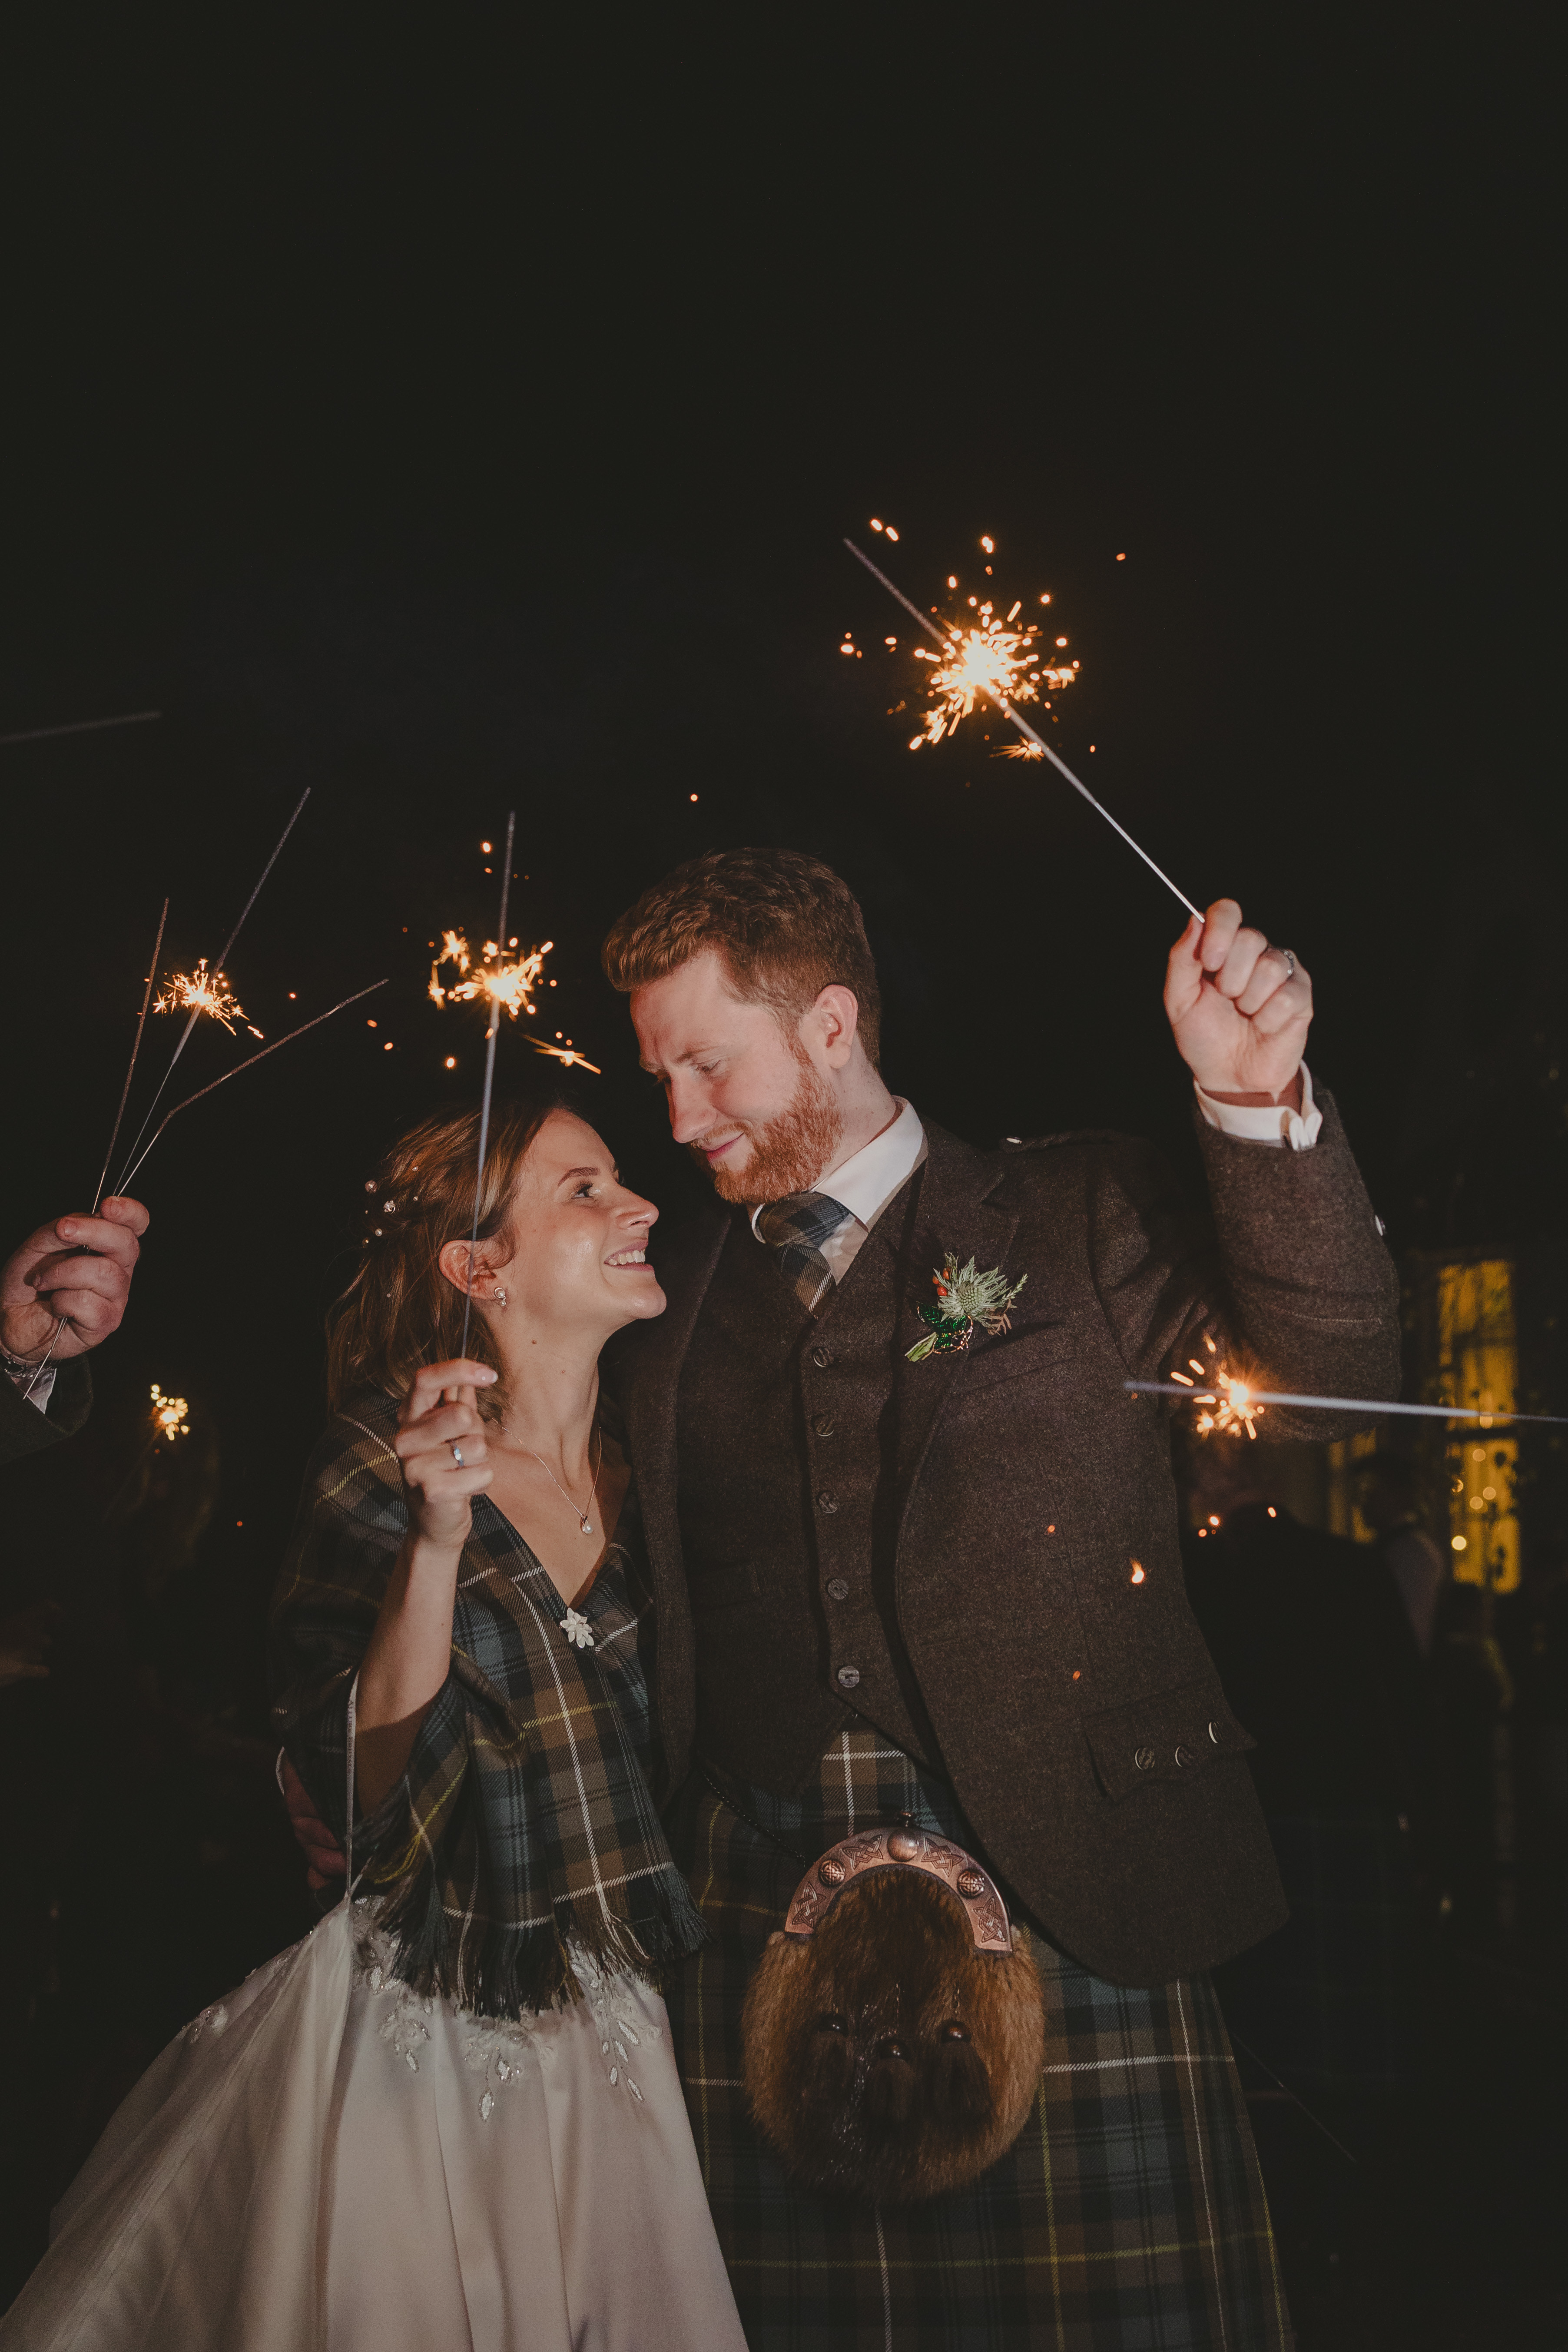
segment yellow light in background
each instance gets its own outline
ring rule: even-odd
[[[1438,1370],[1435,1398],[1481,1410],[1482,1415],[1507,1414],[1517,1406],[1518,1353],[1511,1263],[1503,1258],[1441,1265],[1435,1269]],[[1479,1445],[1458,1433],[1450,1447],[1450,1540],[1457,1578],[1507,1592],[1520,1581],[1520,1531],[1515,1501],[1517,1439],[1501,1431]]]

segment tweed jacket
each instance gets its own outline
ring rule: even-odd
[[[1398,1281],[1331,1097],[1321,1097],[1324,1122],[1315,1148],[1297,1154],[1198,1129],[1210,1193],[1208,1216],[1184,1211],[1149,1147],[1115,1134],[1063,1135],[984,1152],[931,1127],[910,1260],[917,1277],[898,1306],[884,1381],[896,1627],[954,1791],[989,1860],[1021,1906],[1063,1949],[1110,1981],[1152,1984],[1232,1955],[1281,1924],[1285,1906],[1243,1751],[1252,1742],[1233,1717],[1184,1593],[1166,1415],[1159,1401],[1128,1394],[1126,1377],[1161,1377],[1211,1333],[1228,1355],[1289,1390],[1393,1398],[1399,1384]],[[661,1630],[655,1698],[670,1787],[692,1760],[700,1652],[683,1565],[676,1452],[677,1382],[700,1336],[703,1300],[737,1212],[716,1203],[656,1253],[667,1314],[626,1334],[611,1362],[637,1469]],[[931,1272],[949,1249],[1027,1282],[1007,1331],[911,1366]],[[1351,1423],[1279,1411],[1270,1423],[1279,1435],[1339,1436]],[[765,1608],[749,1661],[751,1704],[770,1706]]]

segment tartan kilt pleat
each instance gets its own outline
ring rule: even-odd
[[[794,2185],[750,2118],[742,2082],[741,2013],[745,1986],[769,1934],[781,1926],[803,1865],[763,1832],[783,1838],[809,1862],[840,1837],[910,1811],[921,1824],[974,1847],[950,1792],[872,1732],[855,1732],[827,1752],[819,1783],[789,1802],[714,1775],[695,1774],[671,1811],[672,1849],[687,1873],[710,1937],[666,1985],[675,2045],[704,2179],[751,2352],[1008,2352],[1014,2346],[1084,2352],[1280,2352],[1292,2342],[1247,2111],[1217,2003],[1206,1976],[1149,1990],[1108,1985],[1034,1937],[1047,1995],[1047,2059],[1039,2095],[1016,2147],[965,2192],[914,2206],[877,2208],[828,2200]]]

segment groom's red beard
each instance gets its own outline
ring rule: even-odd
[[[737,1119],[731,1124],[750,1139],[752,1150],[745,1165],[731,1172],[727,1157],[711,1163],[701,1142],[688,1147],[723,1200],[750,1206],[812,1189],[837,1152],[843,1135],[844,1120],[832,1089],[805,1054],[801,1053],[801,1076],[794,1097],[784,1110],[769,1121],[755,1123]]]

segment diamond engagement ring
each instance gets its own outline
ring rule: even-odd
[[[460,1467],[465,1466],[464,1457],[458,1444],[455,1442],[450,1442],[449,1446],[456,1465]]]
[[[1287,948],[1278,947],[1275,951],[1282,956],[1288,966],[1288,982],[1294,978],[1297,968],[1297,960],[1293,952]]]

